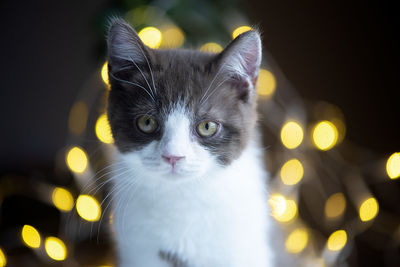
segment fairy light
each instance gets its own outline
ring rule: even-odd
[[[274,194],[272,195],[271,195],[268,202],[271,208],[271,214],[277,221],[286,223],[291,221],[296,217],[297,213],[297,205],[295,201],[287,199],[283,196],[279,194]]]
[[[250,26],[239,26],[241,27],[237,27],[232,33],[232,38],[234,39],[241,34],[248,31],[253,30]]]
[[[307,245],[309,238],[308,233],[306,229],[300,228],[301,229],[296,229],[290,233],[285,242],[285,246],[286,250],[290,253],[296,254],[299,253],[304,250]]]
[[[6,266],[7,262],[6,256],[2,249],[1,248],[0,246],[0,267],[2,267]]]
[[[183,45],[185,38],[183,31],[179,28],[175,26],[169,26],[162,30],[162,36],[163,36],[162,40],[161,47],[169,48],[172,49],[181,47]]]
[[[282,167],[280,172],[280,176],[282,181],[285,185],[294,185],[296,184],[302,179],[304,172],[303,166],[299,160],[294,158],[286,162]]]
[[[87,120],[88,114],[88,109],[87,105],[83,102],[81,101],[77,101],[72,107],[69,114],[68,121],[68,125],[69,129],[72,134],[79,135],[83,133],[85,131],[86,127]]]
[[[39,232],[32,226],[28,225],[24,225],[21,232],[22,239],[27,246],[31,248],[39,248],[41,243],[41,238]]]
[[[335,193],[329,197],[325,203],[325,209],[324,207],[325,215],[328,218],[335,218],[343,214],[346,208],[346,200],[343,194],[344,193]]]
[[[76,173],[82,173],[86,170],[88,163],[88,158],[86,153],[82,148],[78,147],[73,147],[67,152],[66,159],[66,163],[70,170]]]
[[[271,207],[273,217],[280,216],[285,212],[286,208],[286,201],[285,197],[279,194],[272,194],[269,199],[269,203]]]
[[[276,80],[273,74],[269,71],[265,69],[260,69],[259,74],[257,85],[257,92],[259,96],[268,98],[274,94],[276,87]]]
[[[92,222],[97,221],[100,219],[101,215],[101,209],[99,203],[96,199],[91,196],[87,195],[80,195],[77,200],[76,204],[76,208],[79,215],[79,216],[88,221]]]
[[[69,191],[64,188],[58,187],[57,187],[53,190],[52,197],[52,201],[55,206],[61,211],[65,212],[69,212],[73,207],[74,203],[74,199],[72,195]]]
[[[282,127],[281,134],[281,140],[284,146],[289,149],[294,149],[296,148],[302,143],[304,134],[302,126],[297,122],[293,121],[289,121]]]
[[[338,133],[337,129],[334,124],[328,121],[321,121],[314,127],[312,136],[314,144],[318,149],[323,150],[325,151],[330,149],[337,143],[338,137]]]
[[[57,261],[62,261],[66,259],[67,255],[67,251],[66,247],[64,243],[61,239],[54,237],[47,237],[45,241],[45,250],[49,257]]]
[[[371,220],[377,216],[379,209],[379,205],[376,199],[372,197],[367,199],[361,204],[359,211],[359,214],[361,221],[365,222]]]
[[[142,41],[144,44],[153,49],[155,49],[159,47],[162,41],[162,34],[160,30],[154,27],[145,27],[138,33],[139,37]]]
[[[109,144],[113,143],[114,141],[108,119],[106,114],[102,114],[98,119],[95,126],[95,132],[97,137],[100,141],[104,143]]]
[[[332,251],[338,251],[340,250],[346,245],[347,241],[347,235],[346,231],[342,230],[337,230],[330,235],[327,241],[327,248]]]
[[[204,52],[213,53],[218,53],[222,51],[223,50],[222,46],[218,44],[213,42],[209,42],[201,46],[200,51]]]
[[[101,75],[102,79],[105,84],[108,90],[109,89],[110,89],[109,77],[108,72],[108,62],[106,61],[103,65],[101,71]]]
[[[386,165],[386,170],[388,175],[390,179],[396,179],[400,177],[400,154],[398,151],[397,153],[393,153],[388,159]]]

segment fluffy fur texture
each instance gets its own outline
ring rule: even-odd
[[[118,167],[117,174],[113,177],[116,197],[114,208],[114,224],[119,261],[119,266],[128,267],[140,266],[157,267],[165,266],[216,267],[224,266],[237,267],[241,266],[266,267],[272,266],[273,255],[268,240],[270,227],[267,206],[266,175],[263,169],[262,152],[258,145],[256,126],[256,94],[255,89],[261,57],[261,42],[257,32],[251,31],[240,35],[219,55],[186,50],[151,50],[142,43],[133,29],[122,20],[115,20],[111,25],[108,38],[109,75],[111,83],[108,114],[116,146],[115,162]],[[147,134],[140,125],[140,119],[150,117],[156,126]],[[203,121],[207,132],[212,124],[217,125],[214,135],[204,137],[198,129]],[[146,127],[152,124],[146,119]]]

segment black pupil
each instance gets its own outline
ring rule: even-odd
[[[205,128],[208,132],[209,128],[209,123],[206,123],[205,126]]]
[[[145,123],[147,127],[150,123],[150,119],[146,119]]]

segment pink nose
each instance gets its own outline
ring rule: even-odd
[[[182,156],[177,156],[173,155],[163,154],[162,157],[163,159],[172,165],[172,167],[174,167],[177,161],[181,160],[182,159],[186,157]]]

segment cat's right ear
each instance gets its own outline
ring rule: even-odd
[[[108,43],[108,60],[109,70],[112,72],[116,72],[128,66],[132,66],[134,64],[141,64],[146,63],[146,60],[148,60],[150,53],[150,49],[143,44],[135,30],[127,23],[123,20],[118,18],[112,20],[109,28],[107,41]]]

